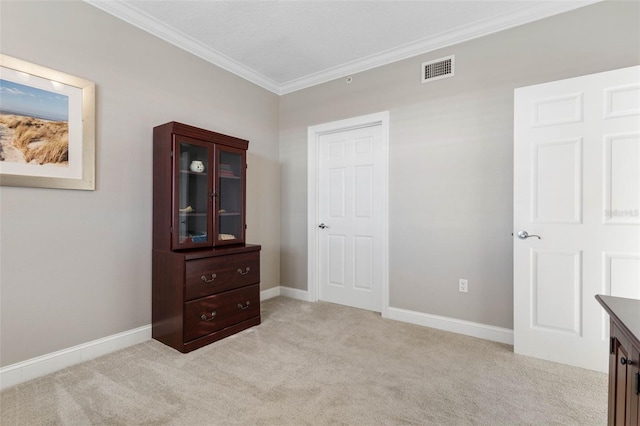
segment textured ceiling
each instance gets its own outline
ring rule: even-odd
[[[594,0],[576,1],[530,1],[526,0],[492,1],[481,0],[417,1],[181,1],[129,0],[125,1],[87,0],[87,2],[272,91],[281,94],[473,38],[590,4]]]

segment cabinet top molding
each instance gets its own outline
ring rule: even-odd
[[[225,145],[247,150],[248,148],[249,141],[244,139],[239,138],[199,128],[178,122],[172,121],[156,127],[155,126],[154,131],[167,131],[171,133],[181,134],[181,135]]]

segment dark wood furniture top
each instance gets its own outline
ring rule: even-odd
[[[640,426],[640,307],[640,300],[608,296],[597,295],[596,299],[610,316],[609,374],[608,399],[608,426]]]
[[[633,341],[632,344],[636,346],[640,346],[640,300],[601,295],[595,295],[598,301],[611,317],[613,317]]]

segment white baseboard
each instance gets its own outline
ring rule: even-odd
[[[275,287],[271,288],[260,292],[260,300],[263,301],[280,296],[281,294],[281,289],[280,285]]]
[[[293,288],[284,286],[278,286],[262,291],[261,292],[261,301],[262,301],[281,296],[304,301],[311,301],[309,297],[308,291]]]
[[[311,301],[309,295],[308,291],[304,290],[297,289],[289,287],[281,286],[280,289],[280,295],[286,297],[298,300],[307,301]]]
[[[69,348],[0,368],[0,390],[46,375],[65,368],[151,339],[151,324]],[[386,318],[470,336],[513,345],[513,330],[466,321],[396,308],[388,307]],[[279,286],[262,291],[260,295],[261,300],[267,300],[276,297],[281,296],[304,301],[310,301],[308,291],[283,286]]]
[[[396,308],[389,307],[387,313],[389,319],[401,321],[446,331],[498,342],[513,345],[513,330],[504,328],[456,319]]]
[[[58,351],[0,368],[0,390],[25,382],[98,357],[151,339],[151,324],[134,329]],[[284,295],[291,298],[306,300],[305,291],[278,286],[260,292],[261,301]]]
[[[69,348],[58,351],[0,368],[0,390],[40,377],[71,366],[151,339],[151,325],[147,325]]]
[[[456,333],[511,345],[513,345],[513,330],[489,325],[440,316],[413,311],[398,308],[388,307],[383,310],[383,317],[388,319],[400,321]],[[304,301],[311,301],[309,295],[309,291],[282,286],[264,291],[267,292],[273,291],[273,297],[281,296]],[[276,288],[278,291],[276,295]]]

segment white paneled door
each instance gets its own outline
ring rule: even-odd
[[[516,353],[601,371],[608,370],[608,318],[594,298],[596,294],[640,298],[640,66],[516,89],[515,93],[514,128],[514,349]]]
[[[383,167],[385,161],[383,149],[382,126],[379,124],[320,135],[318,139],[318,222],[319,295],[322,300],[380,312],[382,301],[381,295],[383,270],[383,238],[384,225],[382,221],[384,205],[383,189],[386,177]]]

